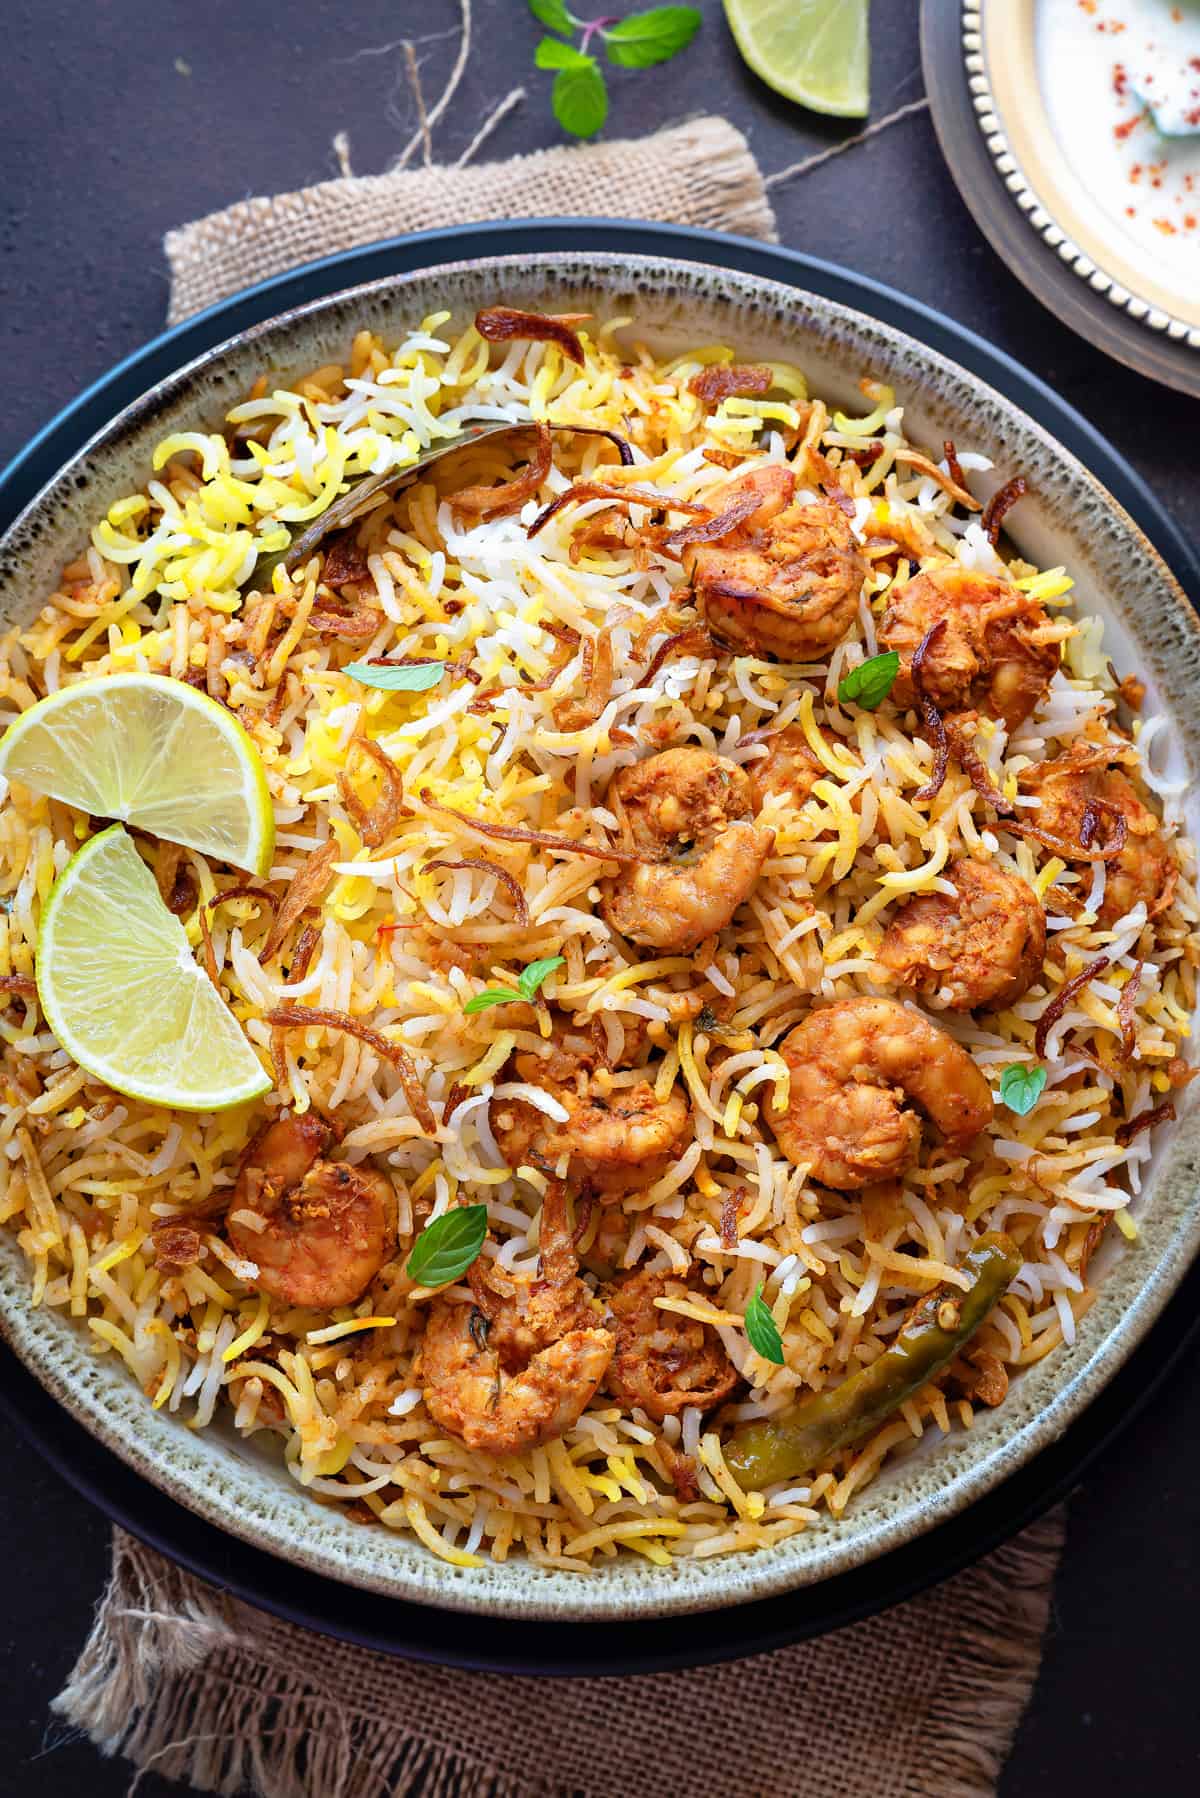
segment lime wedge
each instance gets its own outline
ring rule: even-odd
[[[236,718],[214,700],[185,683],[160,675],[131,672],[82,681],[50,694],[16,719],[0,742],[0,774],[99,818],[115,818],[262,876],[269,870],[274,844],[273,812],[264,768],[254,744]]]
[[[750,68],[778,93],[816,111],[841,116],[865,117],[869,108],[868,0],[724,0],[725,12],[740,53]]]
[[[164,905],[153,876],[119,823],[92,837],[72,859],[53,888],[43,914],[37,945],[36,983],[46,1020],[63,1049],[80,1065],[119,1092],[155,1104],[196,1111],[222,1110],[263,1094],[272,1085],[233,1014],[195,960],[182,925]]]

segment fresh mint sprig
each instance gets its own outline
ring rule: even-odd
[[[605,16],[587,21],[574,17],[563,0],[528,0],[530,11],[539,22],[558,35],[541,39],[535,53],[535,66],[556,73],[551,96],[553,113],[564,130],[577,137],[592,137],[602,128],[608,113],[607,83],[598,57],[590,50],[594,41],[602,45],[609,64],[626,69],[646,69],[671,59],[690,44],[701,24],[701,14],[696,7],[677,5],[655,7],[623,17]],[[578,45],[570,41],[575,35],[580,34]]]
[[[488,989],[477,994],[467,1001],[463,1008],[466,1015],[474,1015],[494,1005],[513,1003],[533,1003],[542,984],[551,971],[564,964],[564,958],[560,955],[540,959],[528,965],[518,977],[517,989],[502,986]]]
[[[781,1335],[773,1315],[762,1294],[762,1286],[759,1282],[745,1309],[744,1318],[745,1332],[750,1343],[757,1353],[772,1364],[782,1366],[785,1360]]]

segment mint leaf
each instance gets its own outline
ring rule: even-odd
[[[1000,1097],[1003,1104],[1017,1115],[1024,1116],[1035,1106],[1045,1087],[1047,1079],[1047,1070],[1038,1063],[1021,1063],[1008,1065],[1003,1071],[1000,1084]]]
[[[452,1209],[428,1224],[414,1243],[406,1269],[409,1278],[426,1287],[434,1288],[446,1285],[460,1277],[478,1257],[487,1234],[488,1212],[485,1204]]]
[[[518,984],[525,999],[532,1002],[545,979],[557,967],[564,965],[565,958],[560,955],[537,960],[527,966],[519,977]]]
[[[784,1365],[784,1356],[781,1336],[771,1311],[762,1296],[762,1286],[760,1282],[746,1307],[744,1318],[745,1333],[751,1345],[761,1357],[778,1366]]]
[[[841,703],[855,702],[863,709],[874,711],[890,692],[898,674],[900,659],[898,652],[888,651],[870,658],[849,672],[839,683],[837,697]]]
[[[429,690],[440,682],[444,675],[446,666],[444,661],[417,664],[351,663],[341,671],[365,686],[384,690],[417,692]]]
[[[608,59],[618,66],[629,68],[646,68],[669,60],[689,45],[701,24],[701,13],[692,6],[665,6],[630,15],[603,32]]]
[[[463,1010],[466,1015],[474,1015],[495,1005],[524,1002],[526,997],[525,993],[506,987],[488,989],[474,996],[464,1004]]]
[[[583,138],[594,136],[604,124],[608,109],[608,95],[603,75],[594,57],[579,53],[579,61],[561,69],[555,79],[552,94],[552,107],[559,124],[572,135]]]
[[[575,25],[565,5],[565,0],[528,0],[529,8],[534,17],[551,30],[558,32],[565,36],[571,36]]]
[[[555,38],[546,37],[540,40],[535,51],[535,65],[540,69],[567,69],[587,64],[593,60],[570,44],[564,43]]]

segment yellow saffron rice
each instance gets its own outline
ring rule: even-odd
[[[160,444],[144,490],[113,505],[29,625],[0,644],[0,697],[7,718],[71,680],[138,668],[196,682],[237,712],[265,762],[276,813],[275,898],[318,849],[336,844],[307,970],[260,957],[274,914],[245,896],[211,909],[212,947],[223,993],[269,1069],[272,1008],[293,1004],[346,1012],[407,1051],[438,1128],[425,1130],[396,1067],[366,1040],[319,1026],[280,1034],[284,1090],[266,1103],[210,1116],[155,1110],[102,1088],[59,1050],[31,995],[8,994],[3,1033],[2,1213],[28,1258],[32,1304],[64,1308],[182,1428],[229,1415],[240,1433],[269,1440],[312,1498],[411,1536],[457,1567],[515,1556],[582,1572],[629,1551],[659,1563],[765,1547],[839,1513],[923,1433],[971,1428],[971,1398],[944,1380],[921,1391],[874,1434],[791,1487],[742,1493],[722,1459],[730,1427],[835,1384],[882,1353],[916,1299],[949,1278],[982,1231],[1007,1231],[1025,1265],[974,1344],[1012,1375],[1070,1341],[1092,1298],[1089,1259],[1106,1220],[1105,1254],[1133,1252],[1149,1133],[1123,1141],[1118,1128],[1168,1098],[1196,1006],[1197,906],[1190,844],[1175,837],[1182,874],[1168,909],[1097,924],[1095,874],[1006,829],[954,761],[935,800],[915,803],[934,758],[913,712],[838,703],[838,682],[873,653],[888,585],[947,557],[986,572],[1001,567],[987,535],[905,451],[902,405],[868,381],[862,417],[830,413],[797,367],[774,365],[772,396],[703,404],[688,383],[732,347],[656,360],[629,319],[584,329],[582,368],[551,343],[492,344],[436,313],[394,348],[362,332],[341,365],[258,385],[214,433],[181,433]],[[469,998],[557,955],[543,995],[588,1028],[644,1031],[642,1065],[610,1077],[686,1094],[692,1116],[686,1146],[665,1173],[615,1206],[580,1208],[578,1253],[590,1285],[638,1265],[693,1276],[662,1308],[711,1328],[743,1381],[723,1410],[652,1419],[601,1391],[562,1438],[506,1458],[475,1452],[432,1422],[414,1366],[432,1296],[404,1271],[415,1232],[460,1202],[489,1206],[488,1258],[518,1275],[536,1268],[545,1170],[506,1167],[491,1132],[491,1101],[514,1051],[541,1052],[550,1013],[500,1005],[467,1015]],[[962,1150],[926,1143],[904,1179],[865,1195],[821,1189],[782,1155],[769,1124],[789,1095],[780,1041],[818,1002],[889,990],[875,956],[898,901],[951,889],[943,870],[965,854],[1020,874],[1048,906],[1050,955],[1029,993],[996,1013],[923,1008],[972,1053],[998,1097],[992,1126]],[[790,457],[802,490],[814,457],[839,481],[870,570],[857,622],[826,664],[682,648],[641,684],[687,597],[678,558],[580,535],[606,499],[565,507],[531,540],[526,525],[575,478],[649,487],[704,505],[739,471]],[[604,841],[615,825],[604,799],[612,771],[668,744],[697,743],[750,767],[762,751],[749,734],[798,724],[824,771],[806,805],[772,809],[775,843],[753,894],[728,927],[693,956],[633,950],[604,921],[598,861],[522,841],[486,842],[439,806],[496,824]],[[247,1140],[281,1103],[338,1120],[342,1156],[386,1171],[397,1190],[399,1251],[356,1305],[306,1311],[260,1293],[221,1221]],[[250,594],[253,569],[360,474],[405,464],[467,422],[533,418],[614,430],[634,447],[628,468],[602,436],[555,434],[552,472],[517,514],[483,519],[454,510],[455,491],[514,477],[530,439],[487,440],[377,505],[357,528],[358,600],[376,615],[369,640],[329,630],[323,553]],[[1074,618],[1069,571],[1012,564],[1009,572],[1065,626],[1063,663],[1033,716],[1013,732],[982,719],[974,749],[1010,800],[1022,770],[1113,729],[1120,702],[1097,621]],[[0,804],[0,975],[31,976],[40,909],[90,821],[16,786]],[[1025,1117],[998,1102],[1002,1070],[1035,1059],[1035,1025],[1061,986],[1099,955],[1110,965],[1074,997],[1049,1035],[1046,1090]],[[139,838],[200,950],[200,909],[241,876]],[[377,742],[403,776],[406,809],[384,844],[369,848],[358,828],[378,789],[361,737]],[[447,662],[447,676],[426,692],[377,691],[343,669],[382,654]],[[1157,717],[1134,723],[1138,791],[1177,829],[1179,789],[1156,770]],[[570,729],[587,673],[582,647],[606,629],[616,670],[595,721]],[[781,1367],[751,1349],[741,1319],[759,1284],[784,1343]],[[156,1255],[155,1224],[194,1212],[200,1257],[179,1268]],[[426,865],[483,856],[513,877],[528,911],[489,870]],[[1120,1002],[1133,978],[1135,1055],[1123,1059]],[[958,446],[967,478],[989,464]]]

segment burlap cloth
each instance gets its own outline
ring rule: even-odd
[[[1037,1672],[1064,1525],[1056,1515],[936,1590],[830,1637],[720,1668],[651,1676],[547,1682],[413,1666],[314,1636],[227,1598],[118,1531],[111,1577],[92,1635],[54,1708],[105,1751],[205,1792],[307,1798],[633,1798],[989,1798]],[[337,250],[458,219],[562,213],[658,218],[773,238],[775,225],[761,175],[742,136],[722,119],[704,118],[629,144],[550,150],[469,171],[435,166],[328,182],[291,195],[249,200],[167,235],[173,322],[268,275]]]

